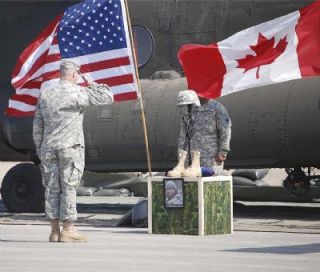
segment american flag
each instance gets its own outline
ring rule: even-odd
[[[87,0],[67,8],[63,15],[59,16],[46,28],[40,34],[20,55],[12,76],[12,84],[16,91],[9,101],[9,106],[6,113],[12,116],[20,117],[33,115],[40,92],[59,80],[60,59],[69,58],[81,65],[81,71],[87,78],[96,82],[109,84],[117,101],[136,99],[138,95],[134,63],[130,41],[124,0]],[[82,85],[86,84],[81,80],[77,83]]]

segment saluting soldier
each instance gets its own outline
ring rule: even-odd
[[[45,212],[51,224],[51,233],[49,237],[49,242],[66,242],[79,241],[83,242],[88,240],[85,236],[75,231],[73,223],[77,218],[76,201],[76,188],[80,181],[84,170],[84,150],[83,117],[84,109],[92,105],[101,104],[111,104],[113,101],[113,95],[110,89],[107,85],[88,81],[80,72],[80,65],[69,59],[61,60],[60,71],[60,80],[57,84],[42,91],[39,97],[35,112],[33,127],[33,137],[37,153],[41,161],[41,168],[45,190]],[[82,87],[76,84],[80,74],[88,84],[88,87]],[[60,234],[60,221],[63,221],[63,229]]]

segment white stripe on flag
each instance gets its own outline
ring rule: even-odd
[[[98,53],[81,56],[73,58],[72,59],[78,63],[78,64],[83,65],[101,61],[105,60],[114,59],[125,57],[128,57],[128,49],[124,48],[120,49],[113,50],[107,51],[106,51]]]
[[[84,74],[90,76],[94,82],[95,81],[101,79],[119,76],[123,75],[132,74],[133,72],[130,65],[125,65],[127,66],[121,66],[113,68],[100,70],[99,71],[86,73]]]
[[[40,90],[38,89],[28,89],[25,88],[21,89],[16,89],[16,94],[21,95],[28,95],[38,98],[40,93]]]
[[[110,87],[114,95],[130,92],[137,92],[136,87],[134,83],[129,83],[131,84],[125,84],[112,87]]]
[[[44,65],[43,68],[42,73],[45,73],[54,71],[58,71],[60,68],[60,62],[61,64],[60,60],[58,61],[57,61],[50,63]]]
[[[60,53],[59,47],[56,43],[56,45],[51,45],[49,51],[49,53],[47,54],[51,55]]]
[[[25,112],[33,111],[35,110],[35,106],[32,106],[28,104],[21,102],[10,99],[9,102],[9,108],[17,109],[17,110]]]

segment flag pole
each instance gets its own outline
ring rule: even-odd
[[[142,120],[144,134],[144,138],[146,150],[147,158],[147,163],[148,167],[149,177],[151,177],[151,159],[149,145],[147,132],[147,128],[143,102],[141,88],[139,77],[139,73],[138,69],[137,60],[135,49],[133,41],[133,36],[132,32],[130,16],[129,13],[127,0],[124,0],[125,7],[126,9],[127,19],[129,30],[130,40],[133,56],[135,68],[135,72],[138,87],[139,95],[139,99],[141,108]]]

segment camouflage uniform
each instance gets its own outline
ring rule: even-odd
[[[215,160],[215,157],[218,153],[226,156],[230,149],[231,129],[231,121],[225,108],[222,104],[215,100],[210,100],[199,107],[192,105],[192,120],[190,126],[191,143],[190,147],[191,151],[200,151],[200,166],[211,168],[218,164]],[[181,126],[179,141],[179,149],[187,150],[186,127],[186,121],[189,113],[185,112]]]
[[[60,80],[59,83],[41,92],[36,108],[33,126],[33,138],[36,146],[36,150],[41,162],[41,167],[43,178],[43,182],[46,189],[45,193],[46,199],[46,214],[49,219],[72,220],[77,220],[76,201],[76,187],[79,183],[83,173],[84,167],[84,146],[83,123],[83,113],[85,108],[91,105],[98,104],[109,104],[113,102],[113,95],[108,86],[103,84],[91,83],[88,88],[81,87],[66,80]]]
[[[169,200],[170,199],[166,198],[166,204],[177,205],[181,205],[183,204],[183,200],[181,195],[177,193],[174,197]]]

